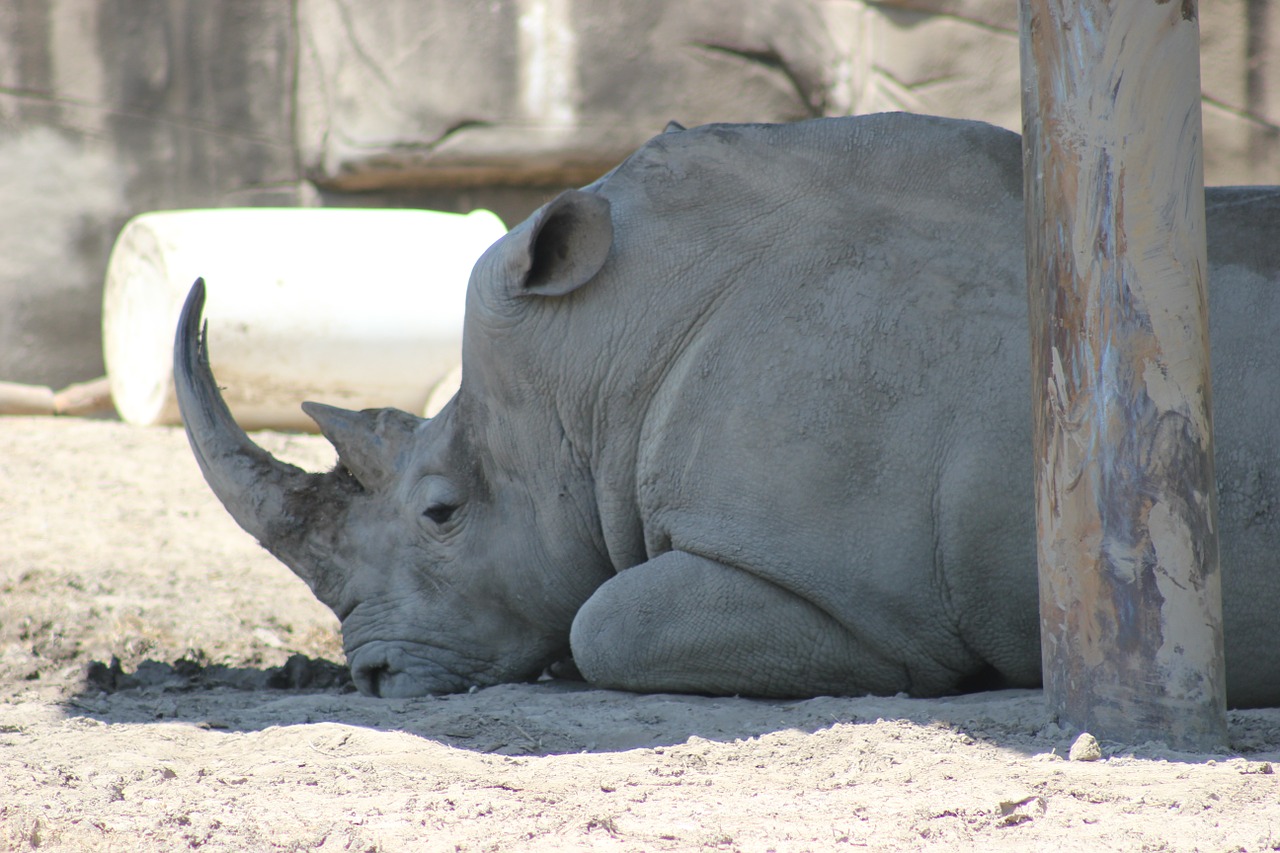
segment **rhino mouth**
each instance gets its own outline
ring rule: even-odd
[[[407,698],[431,695],[465,692],[475,687],[486,686],[497,682],[493,679],[451,671],[402,643],[379,641],[371,641],[347,653],[353,681],[361,694],[383,698]]]

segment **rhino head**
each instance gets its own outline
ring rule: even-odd
[[[240,526],[295,572],[341,620],[344,645],[355,683],[364,694],[397,697],[461,691],[484,685],[534,678],[568,651],[569,627],[580,606],[610,574],[585,460],[565,443],[555,406],[493,356],[473,321],[509,331],[543,302],[554,301],[590,280],[605,262],[612,236],[607,200],[578,190],[558,198],[494,245],[478,263],[469,286],[462,387],[438,415],[428,420],[394,409],[350,411],[312,402],[302,406],[338,451],[338,465],[327,474],[310,473],[276,459],[252,442],[235,422],[219,392],[208,362],[207,334],[200,331],[205,285],[197,280],[184,305],[175,340],[175,384],[188,438],[207,482]]]

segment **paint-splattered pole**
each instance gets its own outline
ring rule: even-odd
[[[1031,325],[1042,646],[1047,701],[1062,723],[1130,744],[1154,738],[1181,748],[1209,748],[1226,742],[1224,673],[1209,370],[1197,0],[1020,0],[1027,247]]]

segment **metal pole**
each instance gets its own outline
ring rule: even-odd
[[[1154,738],[1181,748],[1205,749],[1226,743],[1225,694],[1209,372],[1197,3],[1188,0],[1020,0],[1027,252],[1032,349],[1042,654],[1047,703],[1061,722],[1130,744]]]

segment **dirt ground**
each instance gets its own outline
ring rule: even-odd
[[[1102,744],[1102,761],[1066,761],[1075,734],[1050,722],[1038,691],[999,692],[932,701],[873,697],[774,702],[602,691],[563,681],[496,687],[461,696],[381,701],[354,694],[344,672],[336,621],[293,576],[238,529],[206,489],[181,431],[76,419],[0,418],[0,850],[655,850],[1247,850],[1280,849],[1280,710],[1232,712],[1230,753],[1189,756],[1152,744]],[[257,435],[269,449],[316,469],[331,463],[327,444],[311,436]]]

